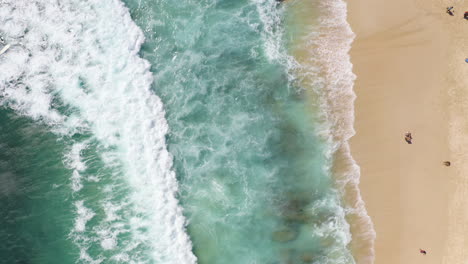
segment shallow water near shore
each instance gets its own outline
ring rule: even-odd
[[[151,1],[108,1],[38,3],[7,2],[11,18],[0,29],[7,41],[22,43],[11,49],[0,64],[10,63],[11,70],[0,75],[1,101],[6,120],[1,128],[6,151],[21,150],[12,157],[23,162],[15,163],[6,158],[1,174],[5,182],[26,183],[16,192],[4,191],[5,202],[14,199],[15,203],[7,203],[3,206],[16,224],[0,227],[6,237],[20,238],[0,249],[5,255],[12,246],[20,253],[9,257],[12,262],[39,263],[140,263],[355,263],[349,245],[351,237],[343,195],[332,173],[336,143],[327,136],[329,129],[322,98],[321,72],[310,68],[308,80],[315,80],[312,93],[297,69],[305,69],[292,51],[293,40],[311,25],[292,24],[287,18],[294,11],[273,1]],[[36,210],[47,208],[40,217],[30,213],[29,208]],[[43,249],[53,240],[55,250]],[[59,21],[63,31],[52,30]],[[20,257],[24,252],[32,252],[28,258]],[[23,131],[37,131],[33,137]],[[38,228],[45,231],[39,235],[35,233]],[[321,14],[316,11],[318,25]],[[63,13],[52,18],[48,14]]]

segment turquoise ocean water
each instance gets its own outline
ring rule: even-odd
[[[354,215],[366,215],[363,208],[347,201],[343,182],[352,182],[355,172],[336,173],[336,153],[346,145],[347,136],[340,136],[340,117],[332,117],[339,101],[330,97],[337,90],[352,87],[353,78],[348,56],[345,72],[336,71],[338,76],[351,76],[349,82],[347,78],[330,79],[328,68],[339,69],[321,58],[324,29],[337,27],[326,23],[337,20],[321,10],[344,9],[342,0],[321,0],[307,5],[313,22],[293,18],[304,8],[294,0],[285,5],[272,0],[183,0],[175,1],[153,0],[101,0],[29,1],[5,0],[0,11],[0,36],[13,46],[0,58],[0,232],[3,242],[0,246],[0,263],[205,263],[209,264],[260,263],[357,263],[353,246]],[[299,46],[312,51],[306,63],[298,57]],[[345,43],[343,50],[347,52],[352,36],[344,33]]]

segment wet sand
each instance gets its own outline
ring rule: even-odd
[[[463,176],[468,170],[466,150],[468,146],[468,88],[465,81],[468,77],[468,64],[463,61],[468,55],[467,43],[468,21],[463,20],[463,12],[468,9],[467,1],[413,0],[409,1],[397,0],[349,0],[348,5],[348,20],[357,36],[351,50],[351,59],[357,79],[354,87],[357,97],[355,104],[355,124],[356,134],[351,141],[351,152],[361,168],[361,193],[378,234],[375,243],[375,263],[468,263],[468,176]],[[407,144],[404,140],[404,134],[407,130],[413,134],[413,144]],[[455,5],[455,17],[445,13],[445,7]],[[453,162],[449,168],[441,163],[447,159]],[[425,257],[419,253],[419,247],[429,252]]]

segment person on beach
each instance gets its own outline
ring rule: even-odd
[[[421,249],[419,249],[421,254],[426,255],[427,253],[425,250]]]
[[[405,133],[405,139],[404,137],[405,141],[409,144],[412,144],[412,136],[410,132],[406,132],[408,133]]]
[[[464,19],[467,19],[468,21],[468,11],[464,13]]]
[[[451,7],[447,7],[447,11],[446,11],[449,15],[454,16],[454,12],[453,8],[454,8],[452,5]]]
[[[451,162],[449,161],[444,161],[443,164],[448,167],[449,166],[451,165]]]

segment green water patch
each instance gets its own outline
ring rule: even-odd
[[[72,205],[68,177],[63,177],[70,172],[63,167],[62,159],[65,145],[61,140],[48,131],[47,127],[37,124],[29,119],[17,116],[12,111],[1,109],[0,114],[0,236],[3,240],[0,246],[0,257],[3,263],[73,263],[79,253],[70,240],[67,239],[70,229],[73,224]]]
[[[79,260],[86,262],[102,259],[109,259],[124,251],[135,260],[149,260],[148,246],[143,244],[133,246],[131,250],[123,250],[133,239],[129,220],[136,215],[128,201],[128,187],[122,179],[122,168],[118,163],[110,165],[103,162],[101,154],[117,151],[111,148],[103,146],[88,134],[75,134],[71,137],[63,136],[58,137],[51,132],[51,127],[24,117],[19,116],[10,110],[0,108],[0,235],[5,240],[0,246],[0,256],[5,263],[49,264],[54,263],[75,263]],[[73,144],[84,144],[84,148],[76,153],[80,158],[69,158]],[[78,171],[70,164],[79,160],[85,164],[85,168]],[[79,173],[79,189],[74,190],[73,185],[75,173]],[[83,223],[84,230],[76,227]],[[109,219],[110,215],[115,215],[115,219]],[[87,256],[82,256],[84,249]],[[106,247],[105,242],[111,245]]]

